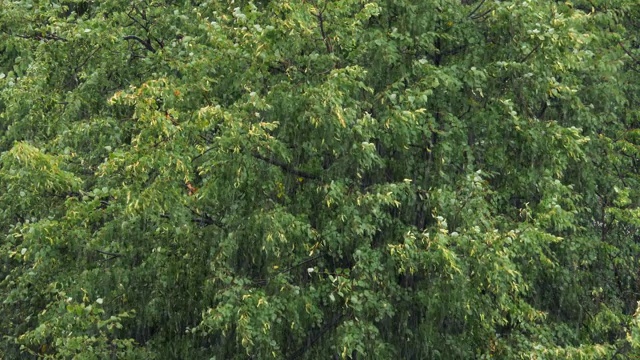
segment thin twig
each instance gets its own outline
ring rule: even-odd
[[[315,260],[319,258],[323,254],[317,254],[299,262],[289,267],[278,272],[277,274],[281,274],[284,273],[289,272],[295,268]]]
[[[542,43],[538,43],[524,58],[519,61],[520,63],[524,63],[529,58],[539,49]]]
[[[87,58],[82,61],[74,70],[73,72],[76,73],[83,67],[84,67],[91,58],[95,55],[97,51],[101,49],[101,47],[96,47],[87,57]]]
[[[200,158],[209,152],[213,150],[217,149],[217,147],[213,147],[213,146],[205,150],[201,153],[192,158],[191,161],[193,163]]]

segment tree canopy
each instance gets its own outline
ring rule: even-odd
[[[158,1],[154,0],[1,1],[0,9],[0,358],[89,359],[554,359],[626,359],[640,356],[640,133],[640,5],[634,0],[521,1],[447,0]]]

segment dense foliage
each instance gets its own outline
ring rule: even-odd
[[[560,358],[591,359],[640,357],[640,315],[635,314],[640,293],[640,10],[637,0],[514,1],[444,0],[157,1],[153,0],[1,1],[0,15],[0,358],[91,359],[385,359]]]

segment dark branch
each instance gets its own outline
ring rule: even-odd
[[[542,103],[542,107],[541,108],[536,115],[537,119],[542,119],[544,115],[545,114],[548,107],[547,101],[543,101]]]
[[[472,16],[472,20],[476,20],[480,19],[484,17],[490,13],[494,10],[495,10],[495,7],[491,7],[493,8],[490,8],[484,12],[473,17]]]
[[[540,47],[542,43],[538,43],[521,61],[520,59],[520,63],[523,63],[529,59]]]
[[[621,47],[626,54],[635,62],[639,64],[640,64],[640,60],[635,57],[622,43],[623,42],[619,42],[620,47]]]
[[[328,53],[332,53],[333,52],[333,48],[325,30],[324,24],[324,20],[325,20],[323,16],[324,8],[321,10],[316,8],[318,10],[317,13],[313,13],[313,15],[317,18],[318,22],[319,29],[324,43],[327,51]],[[326,6],[328,4],[325,4],[325,8]]]
[[[478,5],[467,15],[468,18],[472,18],[475,15],[485,2],[485,0],[481,0]]]
[[[619,42],[620,47],[621,47],[626,54],[631,58],[636,65],[640,65],[640,59],[636,58],[622,43],[623,42]],[[639,71],[635,66],[630,66],[633,71],[638,72],[640,73],[640,69]]]
[[[201,217],[196,217],[194,216],[191,221],[200,225],[208,226],[209,225],[213,225],[221,229],[225,229],[225,225],[223,223],[216,219],[211,216],[211,215],[205,213],[200,216]],[[196,211],[192,210],[193,214],[198,214]]]
[[[315,180],[319,180],[319,177],[313,174],[303,171],[297,169],[290,165],[280,161],[273,159],[265,157],[259,154],[254,152],[252,156],[268,163],[279,167],[286,172],[303,178]]]
[[[123,254],[116,253],[100,250],[94,250],[98,253],[107,256],[107,258],[103,259],[105,261],[112,260],[116,258],[124,256]]]
[[[321,330],[315,331],[308,335],[304,345],[298,349],[288,356],[288,359],[299,359],[316,344],[317,344],[322,337],[327,333],[336,329],[347,316],[346,314],[340,314],[334,316],[331,322],[325,325]]]
[[[156,51],[152,46],[150,41],[146,39],[146,41],[135,35],[128,35],[123,37],[124,40],[134,40],[138,42],[144,46],[147,50],[153,53],[157,52]]]
[[[73,72],[76,73],[83,67],[87,64],[90,59],[97,53],[97,51],[101,49],[100,47],[96,47],[81,63],[76,66]]]
[[[34,40],[45,40],[64,41],[64,42],[68,41],[67,39],[54,34],[48,33],[50,34],[40,35],[30,35],[16,34],[15,36],[20,38]]]
[[[126,14],[133,22],[137,24],[142,28],[148,33],[149,33],[149,28],[148,24],[144,24],[139,21],[132,15],[131,14],[135,9],[136,13],[140,14],[142,19],[146,21],[146,16],[143,12],[139,11],[137,7],[134,5],[129,13]]]
[[[276,276],[282,274],[287,273],[303,265],[313,261],[321,257],[323,254],[317,254],[312,256],[297,263],[289,267],[279,271],[272,275],[266,278],[262,279],[254,279],[252,284],[259,286],[263,286],[269,283],[270,280]]]
[[[191,161],[193,163],[200,158],[211,151],[217,149],[214,147],[210,147],[201,153],[192,158]]]
[[[317,254],[299,262],[289,267],[278,272],[278,274],[289,272],[294,269],[319,258],[323,254]]]

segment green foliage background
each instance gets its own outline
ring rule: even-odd
[[[172,1],[16,1],[0,1],[0,359],[393,359],[624,359],[640,357],[640,316],[636,311],[640,293],[640,49],[640,6],[635,0],[543,1],[428,0]]]

